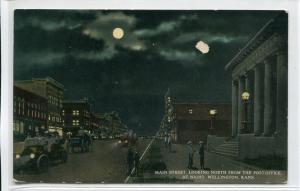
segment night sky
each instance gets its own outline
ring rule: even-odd
[[[122,119],[129,127],[141,134],[150,133],[155,133],[163,116],[164,106],[163,96],[169,87],[174,98],[179,102],[194,102],[198,101],[213,102],[231,102],[231,80],[230,73],[224,71],[224,67],[230,60],[261,27],[271,18],[276,16],[279,12],[263,11],[116,11],[26,10],[16,10],[15,15],[15,35],[14,74],[15,80],[24,80],[33,78],[50,76],[65,85],[65,100],[73,100],[88,97],[94,100],[96,112],[102,112],[118,111]],[[208,53],[204,54],[195,48],[196,43],[200,40],[208,44],[210,48]],[[113,38],[112,31],[117,27],[123,29],[125,35],[120,39]]]

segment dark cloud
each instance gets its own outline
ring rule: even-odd
[[[14,76],[16,80],[38,77],[51,76],[64,84],[66,89],[65,95],[66,99],[78,99],[86,96],[94,98],[97,112],[118,111],[128,125],[142,133],[147,132],[153,133],[157,129],[163,113],[163,95],[169,86],[173,96],[179,101],[207,101],[230,102],[230,74],[224,71],[224,67],[227,63],[248,40],[271,18],[278,12],[264,11],[101,11],[49,10],[16,10],[15,15],[15,72]],[[203,54],[194,47],[199,40],[206,42],[211,49],[207,54]],[[112,30],[118,26],[125,31],[124,39],[118,40],[112,37]]]

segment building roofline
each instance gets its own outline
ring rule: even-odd
[[[46,81],[51,83],[57,86],[62,89],[64,89],[64,85],[59,82],[53,78],[48,76],[44,78],[32,78],[33,81],[36,80]]]
[[[65,100],[61,102],[64,104],[65,103],[86,103],[90,104],[88,100]]]
[[[44,81],[49,82],[53,84],[62,89],[64,89],[64,85],[59,82],[51,77],[48,76],[44,78],[33,78],[30,80],[17,80],[13,82],[16,83],[29,83],[35,81]]]
[[[33,95],[40,98],[45,100],[46,102],[47,100],[47,98],[43,96],[30,91],[28,91],[28,90],[18,86],[14,85],[14,88],[19,89],[25,92]]]
[[[201,105],[231,105],[231,103],[227,102],[175,102],[174,105],[198,105],[196,104]]]
[[[228,70],[229,70],[236,65],[236,62],[243,54],[251,45],[256,39],[257,41],[257,37],[263,34],[269,27],[274,21],[274,18],[272,18],[253,36],[239,52],[231,59],[225,67],[226,72]]]

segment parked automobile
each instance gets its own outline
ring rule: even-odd
[[[26,170],[35,170],[39,172],[43,172],[48,170],[49,164],[51,162],[58,161],[63,163],[67,162],[68,155],[63,145],[63,141],[62,139],[58,140],[53,140],[56,138],[36,137],[34,138],[30,138],[26,139],[24,145],[24,149],[21,153],[17,153],[15,156],[14,163],[14,169],[15,171]]]
[[[78,135],[70,138],[69,141],[69,149],[71,149],[71,152],[75,153],[76,152],[87,152],[89,151],[91,146],[92,146],[92,137],[87,131],[81,130],[79,132],[78,130]]]
[[[99,135],[97,133],[93,133],[89,135],[91,136],[93,140],[98,140],[99,139]]]

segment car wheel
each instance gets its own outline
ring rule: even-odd
[[[49,165],[48,162],[49,164],[48,157],[46,155],[42,155],[38,158],[37,163],[37,168],[39,172],[44,172],[48,170]]]

